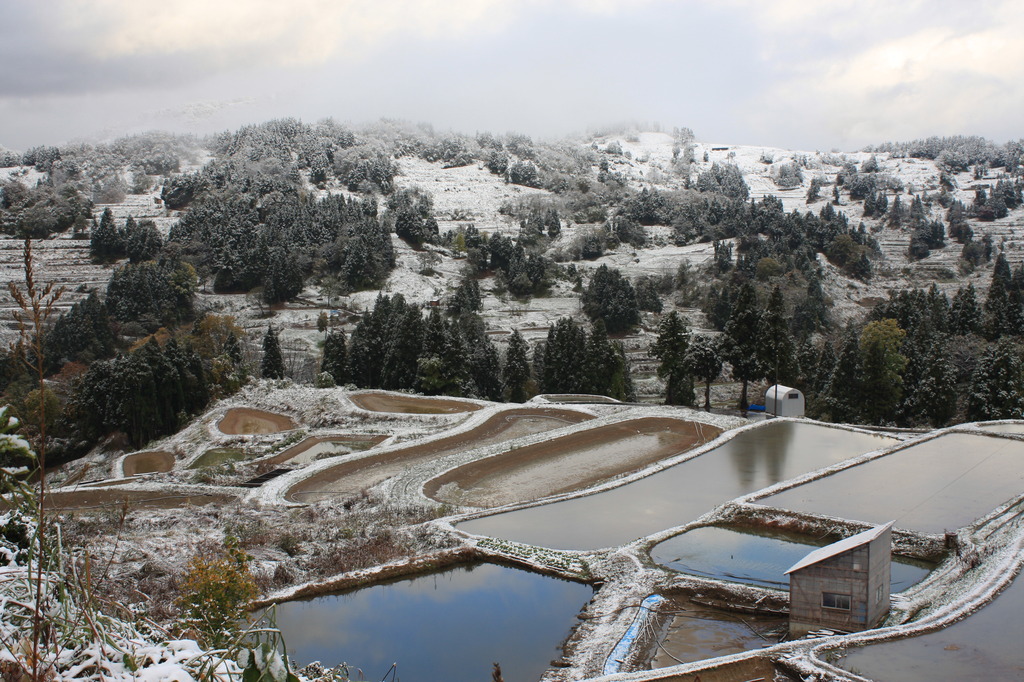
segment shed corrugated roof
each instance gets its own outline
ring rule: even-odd
[[[878,537],[887,529],[891,529],[895,521],[891,521],[886,524],[864,531],[811,552],[784,573],[788,574],[855,548],[870,542]]]

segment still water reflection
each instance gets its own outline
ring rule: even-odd
[[[729,500],[775,483],[865,452],[887,447],[895,443],[894,439],[805,423],[771,422],[761,427],[745,431],[722,445],[700,456],[638,481],[594,495],[472,520],[458,525],[466,532],[497,537],[549,547],[568,549],[593,549],[619,545],[664,529],[684,524]]]
[[[892,682],[927,680],[931,682],[974,680],[1024,680],[1024,649],[1021,645],[1021,632],[1024,627],[1024,581],[1019,577],[991,603],[967,618],[941,630],[911,638],[854,649],[842,663],[842,667],[874,680]]]
[[[490,680],[493,662],[500,662],[505,681],[518,682],[537,680],[559,654],[558,647],[567,637],[577,614],[594,593],[591,587],[492,564],[479,564],[340,594],[278,605],[275,616],[294,660],[301,665],[317,660],[330,667],[345,662],[362,670],[368,680],[381,679],[395,661],[399,679],[407,682],[443,680],[449,682]]]
[[[784,618],[745,614],[741,615],[691,603],[674,604],[675,615],[652,660],[651,667],[655,669],[758,649],[777,643],[779,635],[785,632],[788,621]]]
[[[982,429],[999,433],[1020,434],[1024,434],[1024,423],[1016,422],[1018,423],[1006,423],[992,424],[981,426]]]
[[[726,528],[709,526],[695,529],[657,544],[650,553],[655,562],[668,568],[688,574],[781,589],[788,589],[788,577],[785,572],[823,542],[815,544],[811,538],[777,534],[754,534]],[[923,579],[930,570],[923,565],[895,559],[891,569],[891,589],[894,593],[904,590]]]
[[[895,518],[897,527],[931,533],[939,533],[965,526],[1001,504],[1024,492],[1024,442],[1011,439],[959,433],[951,433],[757,501],[770,506],[883,524]]]

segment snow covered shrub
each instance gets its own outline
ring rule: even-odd
[[[182,611],[182,625],[187,632],[196,635],[210,646],[219,647],[227,645],[239,633],[239,622],[245,618],[247,603],[259,594],[249,567],[252,557],[240,549],[237,540],[229,537],[225,541],[225,555],[220,557],[198,554],[189,561],[186,573],[181,583],[181,594],[176,603]]]
[[[778,187],[783,188],[791,188],[800,186],[803,181],[803,176],[799,167],[794,162],[788,162],[773,166],[771,175],[773,180]]]

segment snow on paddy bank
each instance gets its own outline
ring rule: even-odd
[[[654,566],[648,554],[651,543],[680,530],[680,526],[603,551],[560,551],[452,532],[452,523],[481,514],[476,511],[420,523],[416,532],[425,550],[380,566],[320,579],[302,578],[297,586],[274,592],[268,599],[277,600],[370,582],[387,574],[409,574],[457,557],[470,556],[508,562],[543,572],[603,583],[565,650],[567,667],[549,671],[546,680],[591,679],[601,675],[611,650],[634,621],[640,601],[653,594],[721,594],[742,603],[775,597],[770,590],[748,587],[723,587],[715,581],[676,575]],[[269,455],[286,451],[276,445],[290,438],[325,437],[345,431],[390,437],[388,445],[345,457],[367,458],[411,445],[434,442],[469,432],[491,417],[513,409],[552,407],[541,398],[521,407],[471,401],[481,409],[467,414],[403,414],[367,412],[354,404],[346,390],[299,387],[283,382],[262,382],[223,402],[178,434],[151,447],[176,454],[178,464],[207,447],[241,445]],[[894,620],[915,617],[914,623],[846,638],[786,643],[759,652],[716,659],[715,664],[753,659],[781,661],[790,668],[819,669],[820,647],[900,636],[903,632],[938,626],[981,606],[1018,567],[1013,553],[1024,545],[1013,500],[959,534],[965,557],[977,556],[981,562],[974,568],[951,557],[928,579],[895,599]],[[494,458],[515,448],[542,443],[598,426],[642,418],[692,419],[721,428],[727,432],[711,443],[586,490],[564,495],[566,499],[620,486],[704,454],[743,433],[768,426],[732,417],[670,407],[614,404],[562,405],[557,407],[596,417],[588,421],[420,462],[373,489],[370,496],[385,501],[389,509],[429,508],[448,513],[423,494],[424,481],[469,463]],[[246,493],[243,499],[226,507],[133,510],[161,530],[150,538],[132,537],[133,557],[160,556],[168,547],[189,548],[204,539],[219,539],[224,519],[238,525],[261,519],[266,528],[285,528],[304,522],[304,510],[282,502],[282,493],[295,483],[337,463],[337,457],[301,465],[300,469]],[[226,435],[215,424],[230,408],[247,407],[288,415],[300,426],[293,434]],[[754,494],[720,505],[686,526],[741,519],[746,523],[788,523],[784,513],[750,504]],[[125,493],[155,495],[186,491],[241,492],[229,486],[173,486],[179,471],[124,482]],[[688,671],[707,670],[711,664],[705,662],[654,671],[619,673],[608,680],[671,679]],[[256,566],[266,574],[285,559],[278,549],[258,548]],[[341,513],[341,505],[322,503],[309,508],[311,516]],[[627,667],[643,664],[645,639],[627,661]],[[857,458],[861,462],[881,455],[878,451]],[[535,506],[536,500],[500,510]],[[807,517],[806,523],[830,524]],[[970,425],[959,430],[982,431]],[[1016,441],[1021,435],[1003,436]]]

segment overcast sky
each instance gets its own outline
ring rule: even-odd
[[[856,149],[866,144],[934,135],[979,134],[1000,141],[1024,137],[1024,2],[1017,0],[506,0],[0,0],[0,145],[16,149],[158,128],[210,132],[287,115],[311,122],[326,117],[359,124],[388,116],[469,133],[518,131],[544,138],[629,120],[693,128],[699,140],[801,149]]]

